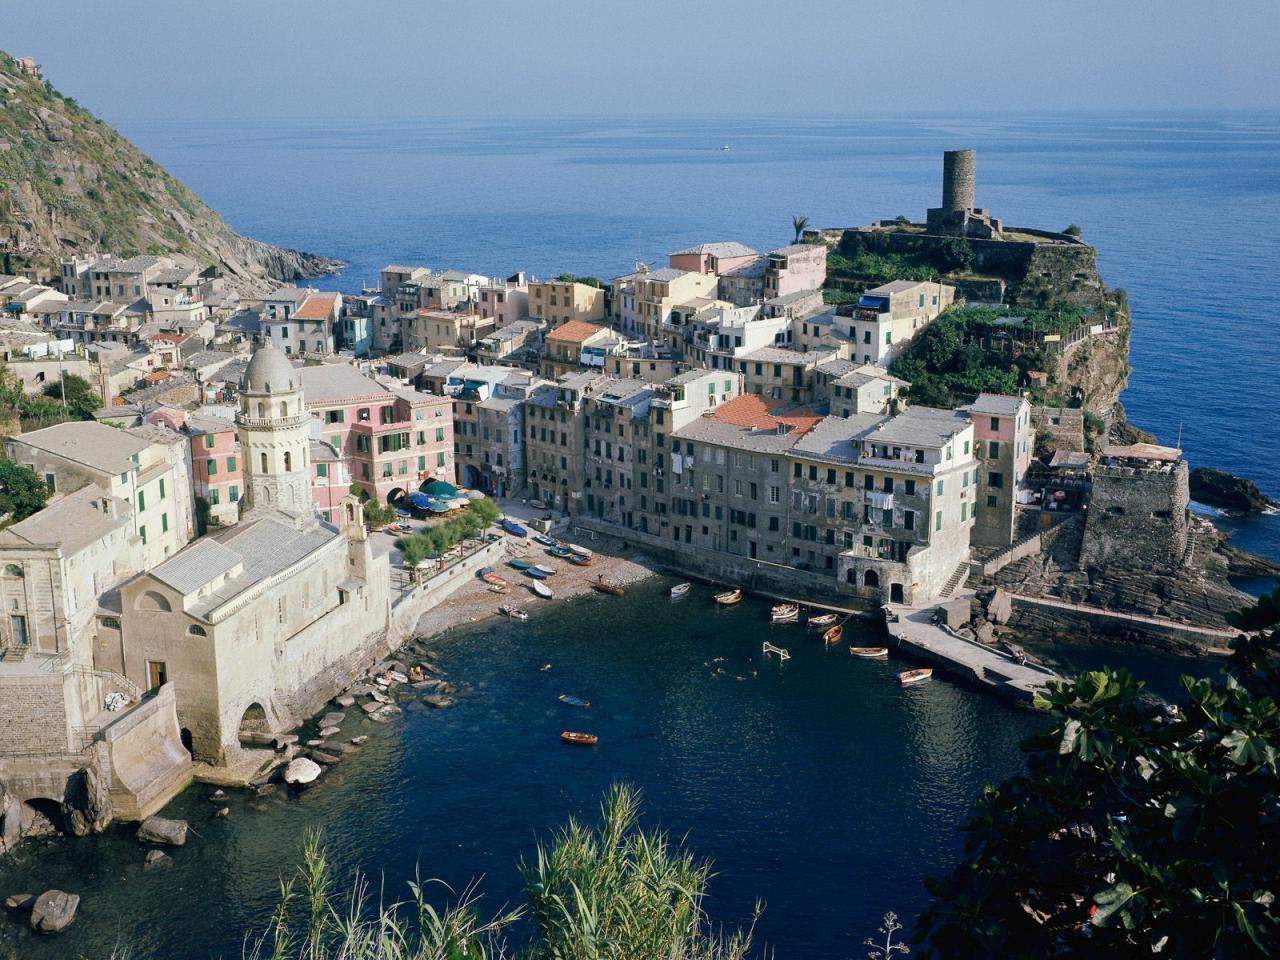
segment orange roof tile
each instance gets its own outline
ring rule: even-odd
[[[713,418],[739,427],[769,431],[776,430],[780,422],[801,434],[807,433],[823,419],[806,406],[797,406],[777,414],[772,413],[779,408],[789,406],[789,401],[764,397],[754,394],[744,394],[716,408],[712,415]]]
[[[169,371],[165,370],[160,370],[145,374],[143,379],[150,383],[157,383],[169,379],[171,375]]]
[[[338,295],[337,293],[321,293],[310,295],[294,313],[291,319],[312,321],[329,319],[332,315]]]
[[[578,320],[572,320],[556,328],[547,335],[547,340],[554,340],[562,342],[579,343],[584,342],[591,337],[600,332],[608,329],[607,327]]]

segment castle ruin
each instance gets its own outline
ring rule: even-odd
[[[945,150],[943,160],[943,183],[942,206],[927,210],[926,232],[933,235],[971,237],[999,240],[1003,238],[1002,224],[985,209],[975,207],[976,150]]]

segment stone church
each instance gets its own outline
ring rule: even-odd
[[[145,689],[173,683],[182,739],[197,759],[216,764],[233,763],[242,756],[242,736],[289,729],[323,705],[383,637],[390,617],[388,556],[372,553],[359,500],[348,496],[341,503],[336,527],[317,518],[310,493],[310,417],[305,406],[300,373],[277,348],[266,346],[255,352],[240,383],[240,407],[236,420],[247,478],[241,523],[198,540],[120,589],[119,638],[99,636],[98,657]]]

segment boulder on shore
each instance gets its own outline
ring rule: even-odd
[[[170,819],[154,816],[143,821],[140,825],[136,835],[139,842],[175,846],[181,846],[185,844],[188,825],[186,820]]]
[[[1190,497],[1199,503],[1238,513],[1261,513],[1277,505],[1262,493],[1254,482],[1217,469],[1198,467],[1189,472]]]
[[[144,869],[148,869],[165,863],[170,861],[169,855],[158,849],[152,849],[144,856]]]
[[[36,895],[22,893],[8,896],[5,900],[5,905],[8,909],[16,911],[24,911],[32,908],[36,900]]]
[[[321,767],[314,761],[305,757],[299,757],[290,762],[284,773],[284,781],[288,784],[296,786],[305,786],[315,781],[322,773]]]
[[[344,722],[346,718],[345,714],[341,712],[328,712],[321,719],[319,725],[323,728],[338,726]]]
[[[355,702],[355,697],[349,693],[336,696],[333,701],[335,705],[344,708],[348,708],[354,706]]]
[[[38,933],[49,934],[61,932],[72,924],[80,901],[80,896],[57,890],[49,890],[37,897],[32,907],[30,927]]]

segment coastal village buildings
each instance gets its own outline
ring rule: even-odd
[[[664,340],[667,332],[665,328],[674,307],[701,297],[715,299],[719,282],[714,275],[671,268],[657,270],[638,272],[613,281],[613,299],[621,330],[645,340],[654,341]]]
[[[823,245],[796,243],[769,252],[764,277],[764,298],[771,299],[805,291],[819,290],[825,281],[827,250]]]
[[[402,329],[402,341],[406,351],[468,349],[495,330],[496,320],[469,309],[465,310],[433,310],[421,309],[407,318]]]
[[[973,423],[980,464],[977,503],[982,507],[971,538],[976,546],[1005,548],[1017,538],[1015,499],[1031,464],[1036,433],[1031,418],[1031,406],[1025,398],[988,394],[982,394],[967,408]]]
[[[243,462],[235,424],[223,418],[210,416],[189,416],[184,418],[183,430],[190,438],[193,492],[208,505],[210,522],[218,527],[232,525],[239,520],[240,500],[244,490]]]
[[[586,368],[603,368],[606,356],[619,350],[622,342],[616,333],[608,327],[574,319],[546,332],[540,367],[542,375],[550,380],[555,380],[565,374],[578,372]]]
[[[482,317],[494,319],[495,330],[501,330],[514,322],[523,321],[529,317],[529,285],[523,273],[517,273],[503,280],[493,280],[479,288],[479,299],[477,308]]]
[[[851,345],[851,353],[864,363],[874,363],[887,366],[916,334],[954,302],[955,288],[950,285],[932,281],[915,281],[899,280],[866,291],[855,304],[848,319],[841,317],[838,325],[847,332]]]
[[[342,295],[292,287],[281,287],[263,300],[263,326],[264,340],[288,355],[312,355],[327,356],[335,352],[335,332],[342,309]]]
[[[575,321],[593,323],[601,323],[605,318],[605,290],[582,282],[557,280],[535,281],[528,283],[527,300],[528,316],[541,320],[552,328]]]

